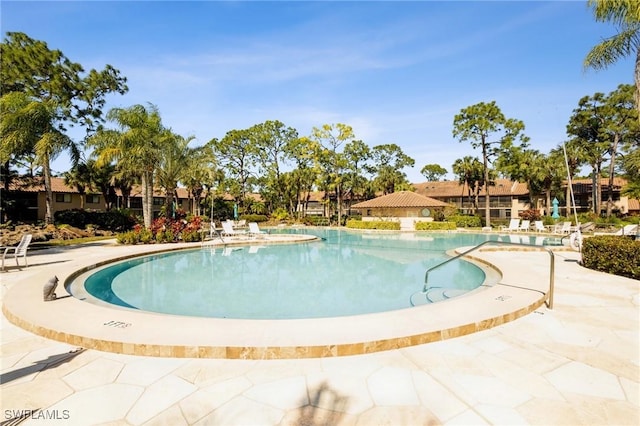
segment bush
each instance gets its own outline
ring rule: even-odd
[[[540,211],[537,209],[531,209],[520,212],[519,215],[522,220],[529,220],[532,222],[538,220],[542,217]]]
[[[448,222],[454,222],[456,227],[466,228],[471,227],[482,227],[482,221],[479,216],[471,215],[452,215],[447,218]]]
[[[70,210],[64,210],[54,213],[54,219],[56,224],[66,224],[80,229],[84,229],[89,225],[93,225],[99,229],[119,232],[131,230],[136,223],[136,221],[132,214],[127,210],[94,211],[78,209],[72,209]]]
[[[139,225],[134,226],[133,231],[120,234],[116,236],[117,241],[123,244],[134,244],[141,243],[145,244],[157,242],[158,243],[164,243],[177,242],[181,240],[187,242],[193,242],[201,240],[199,232],[202,226],[202,218],[199,216],[190,216],[188,219],[182,218],[174,220],[163,217],[158,218],[153,221],[149,229],[145,229]]]
[[[390,230],[400,230],[400,222],[394,221],[366,221],[350,219],[346,223],[346,228],[361,229],[367,229]]]
[[[416,223],[415,229],[419,231],[434,231],[439,230],[437,231],[448,230],[456,230],[457,226],[455,222],[438,222],[434,221],[430,222],[425,222],[421,221]]]
[[[283,221],[288,219],[289,215],[286,209],[282,208],[278,208],[271,214],[271,218],[276,221]]]
[[[238,218],[246,221],[247,222],[254,222],[259,223],[268,221],[269,218],[265,215],[259,214],[248,214],[246,215],[242,215]]]
[[[584,239],[582,250],[582,261],[584,266],[591,269],[640,280],[640,240],[634,240],[628,237],[616,236],[597,236]]]

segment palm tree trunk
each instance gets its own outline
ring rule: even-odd
[[[144,171],[141,176],[142,186],[142,201],[143,219],[145,228],[150,228],[153,216],[152,205],[153,207],[153,179],[151,173],[148,171]]]
[[[611,217],[613,205],[613,189],[615,169],[615,164],[617,148],[619,137],[616,132],[612,145],[610,154],[609,171],[609,177],[607,207],[606,213],[608,219]]]
[[[52,209],[52,202],[53,196],[51,184],[51,173],[49,161],[48,157],[43,160],[43,173],[45,192],[45,224],[54,224]]]

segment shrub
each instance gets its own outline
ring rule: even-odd
[[[254,222],[259,223],[268,221],[268,217],[266,215],[258,214],[245,214],[247,215],[242,215],[238,218],[244,220],[248,222]]]
[[[289,216],[289,215],[286,209],[282,208],[277,208],[271,215],[272,219],[276,220],[277,221],[282,221],[286,220]]]
[[[482,222],[480,216],[470,215],[452,215],[447,218],[448,222],[454,222],[456,227],[466,228],[469,227],[482,227]]]
[[[430,222],[425,222],[421,221],[416,223],[415,229],[419,231],[452,230],[456,230],[457,226],[455,222],[438,222],[434,221]]]
[[[131,230],[136,223],[135,219],[128,210],[92,211],[79,209],[57,211],[54,215],[55,224],[66,224],[81,229],[85,229],[89,224],[93,225],[99,229],[107,230],[117,232]]]
[[[533,221],[540,220],[541,216],[542,218],[540,211],[537,209],[528,209],[530,210],[526,210],[519,213],[520,218],[524,220],[528,220]]]
[[[394,221],[365,221],[350,219],[346,223],[346,228],[361,229],[367,229],[390,230],[400,230],[400,222]]]
[[[634,240],[628,237],[616,236],[597,236],[584,239],[582,250],[582,262],[585,267],[596,270],[640,280],[640,240]]]

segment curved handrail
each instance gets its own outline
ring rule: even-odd
[[[497,241],[485,241],[459,254],[444,261],[439,264],[429,268],[425,273],[425,282],[422,291],[413,293],[410,297],[410,304],[414,307],[413,298],[414,295],[420,293],[425,294],[429,291],[428,282],[429,273],[433,270],[460,258],[486,245],[492,244],[497,245],[502,245],[521,246],[546,250],[550,256],[550,272],[549,291],[546,295],[545,302],[549,309],[553,309],[553,302],[555,266],[555,258],[553,253],[547,246],[538,246],[520,243]]]

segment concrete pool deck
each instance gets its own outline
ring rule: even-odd
[[[540,303],[540,292],[548,288],[548,256],[545,252],[489,251],[476,255],[502,271],[502,285],[430,307],[417,307],[392,317],[375,314],[355,322],[288,323],[278,339],[256,324],[209,328],[183,322],[176,332],[171,331],[173,321],[120,317],[131,312],[98,307],[69,298],[42,303],[42,284],[55,272],[61,280],[78,267],[149,250],[143,246],[107,246],[103,242],[88,245],[30,252],[29,268],[18,270],[14,267],[1,274],[3,310],[15,316],[14,300],[39,324],[52,311],[71,327],[91,327],[108,341],[117,332],[141,331],[138,337],[158,342],[170,335],[190,343],[191,338],[230,339],[241,348],[266,346],[295,347],[303,337],[302,345],[326,347],[328,337],[341,336],[343,348],[357,349],[357,355],[338,357],[349,353],[323,353],[324,358],[267,360],[269,351],[227,350],[222,358],[249,358],[253,359],[206,359],[207,353],[156,353],[165,357],[136,356],[85,348],[80,342],[62,343],[34,335],[2,318],[2,392],[3,421],[20,416],[20,410],[41,410],[23,424],[43,424],[37,416],[60,415],[60,424],[529,424],[640,424],[639,282],[584,269],[577,264],[578,253],[565,251],[556,253],[556,286],[554,310],[550,310]],[[453,338],[370,353],[383,347],[368,347],[354,340],[377,341],[414,334],[418,327],[441,325],[489,310],[489,318],[506,315],[522,305],[531,310],[530,314],[475,333]],[[78,314],[74,309],[87,304],[93,312]],[[516,288],[534,286],[534,291]]]

